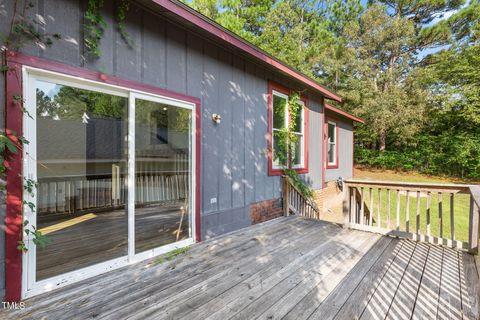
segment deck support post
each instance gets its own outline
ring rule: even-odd
[[[282,177],[283,187],[282,189],[283,193],[283,202],[284,216],[289,216],[289,203],[288,199],[289,195],[289,185],[288,181],[286,177]]]
[[[350,224],[351,220],[351,188],[347,185],[345,185],[344,188],[343,207],[343,219],[344,223],[343,224],[343,228],[348,228]]]
[[[473,194],[470,197],[469,224],[469,230],[468,247],[468,251],[474,254],[478,254],[478,250],[479,228],[479,218],[480,210],[476,206]]]

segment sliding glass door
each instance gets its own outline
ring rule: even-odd
[[[25,213],[26,229],[34,227],[47,237],[47,245],[43,248],[34,245],[31,233],[23,235],[27,240],[25,283],[28,290],[34,291],[67,283],[166,252],[171,249],[193,243],[193,217],[194,199],[192,189],[194,174],[194,104],[70,77],[30,69],[24,71],[27,114],[24,118],[25,137],[31,142],[25,146],[25,179],[37,184],[32,192],[25,192]]]
[[[162,245],[166,245],[191,237],[190,219],[189,192],[191,149],[191,122],[192,110],[180,108],[164,103],[160,100],[143,96],[135,99],[135,184],[136,188],[135,197],[135,252],[139,253]]]

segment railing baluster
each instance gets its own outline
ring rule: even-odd
[[[420,212],[421,208],[420,207],[420,191],[417,191],[416,211],[416,228],[417,240],[421,239],[420,238],[420,226],[421,228]]]
[[[381,208],[381,190],[382,189],[378,188],[378,199],[377,216],[377,226],[380,227],[381,227],[381,212],[380,214]]]
[[[454,193],[450,193],[450,221],[451,237],[452,241],[455,241],[455,231],[454,212]]]
[[[387,228],[390,229],[390,225],[391,209],[391,190],[389,189],[387,189]]]
[[[361,211],[360,216],[362,226],[363,225],[365,224],[364,211],[364,189],[362,186],[361,191],[361,200],[360,198],[361,204]]]
[[[357,206],[357,189],[358,188],[354,187],[352,192],[353,194],[353,199],[352,210],[354,221],[354,223],[358,224],[359,223],[358,219]]]
[[[369,213],[370,211],[369,218],[369,225],[372,226],[373,224],[373,191],[371,187],[369,190],[370,202],[370,206]]]
[[[442,240],[443,238],[443,209],[442,192],[438,193],[438,201],[439,219],[439,235]]]
[[[396,230],[399,231],[400,227],[400,190],[397,190],[396,197]]]
[[[431,241],[431,234],[430,217],[430,211],[431,193],[429,192],[427,192],[427,201],[426,218],[427,230],[427,234],[429,241],[430,243]]]
[[[410,226],[410,192],[408,189],[406,192],[406,227],[406,231],[409,232]]]

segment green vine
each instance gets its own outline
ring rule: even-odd
[[[133,41],[126,30],[125,23],[126,17],[128,12],[130,8],[130,1],[128,0],[120,0],[120,3],[118,8],[117,17],[117,24],[118,30],[121,36],[124,41],[129,47],[133,47],[134,46],[134,42]]]
[[[87,49],[90,54],[95,57],[100,57],[101,54],[99,46],[99,43],[103,36],[107,24],[105,20],[101,14],[101,10],[104,4],[104,0],[89,0],[88,3],[87,9],[85,13],[84,32],[84,42]]]
[[[89,0],[87,6],[84,18],[84,40],[85,46],[90,56],[97,58],[101,57],[100,42],[103,37],[105,30],[108,26],[104,18],[101,13],[101,11],[104,6],[104,0]],[[117,10],[115,19],[117,24],[117,28],[123,41],[130,47],[134,47],[134,43],[127,31],[125,24],[127,14],[130,8],[130,0],[120,0]]]
[[[289,117],[287,122],[287,126],[281,129],[275,133],[275,139],[276,143],[273,155],[275,160],[284,165],[283,174],[290,179],[290,180],[305,197],[312,198],[314,194],[312,189],[301,179],[297,171],[293,169],[293,165],[292,152],[295,145],[297,144],[299,137],[294,133],[296,122],[301,113],[303,106],[300,102],[300,94],[296,92],[289,96],[287,105]],[[276,112],[283,112],[283,109],[277,109]]]
[[[29,226],[29,221],[25,220],[23,224],[23,231],[24,231],[26,235],[30,235],[32,236],[32,240],[33,242],[37,247],[44,248],[49,244],[50,240],[49,238],[41,233],[41,231],[37,230],[35,226]],[[27,246],[23,240],[22,240],[18,242],[18,244],[17,249],[21,251],[25,252],[29,251]]]
[[[1,51],[1,59],[0,70],[5,76],[7,72],[11,72],[15,73],[17,81],[20,82],[20,77],[15,69],[10,69],[7,63],[7,51],[18,51],[29,43],[33,43],[42,48],[50,47],[54,42],[52,41],[61,39],[61,35],[57,33],[49,34],[43,32],[43,23],[35,18],[38,16],[28,13],[35,6],[29,1],[23,0],[16,0],[13,4],[13,8],[9,31],[6,35],[0,33],[0,39],[3,44]],[[24,145],[29,144],[28,140],[12,131],[6,132],[0,130],[0,179],[6,180],[7,168],[5,165],[5,160],[12,156],[22,151]],[[39,231],[32,225],[30,225],[28,220],[25,220],[22,225],[23,231],[27,236],[31,235],[33,243],[42,248],[48,244],[49,239]],[[13,102],[22,112],[32,119],[32,117],[24,107],[24,100],[22,95],[15,95],[11,97]],[[23,188],[32,196],[37,185],[32,179],[24,179]],[[33,211],[35,211],[35,203],[22,199],[22,203]],[[28,251],[26,243],[22,240],[18,242],[17,250]],[[5,187],[2,185],[0,192],[6,192]]]

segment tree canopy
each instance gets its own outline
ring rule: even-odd
[[[480,178],[480,0],[370,0],[366,3],[359,0],[191,0],[186,3],[235,33],[341,94],[345,100],[339,107],[366,119],[366,124],[357,128],[357,159],[360,163],[392,167],[412,168],[433,173],[443,173]]]

